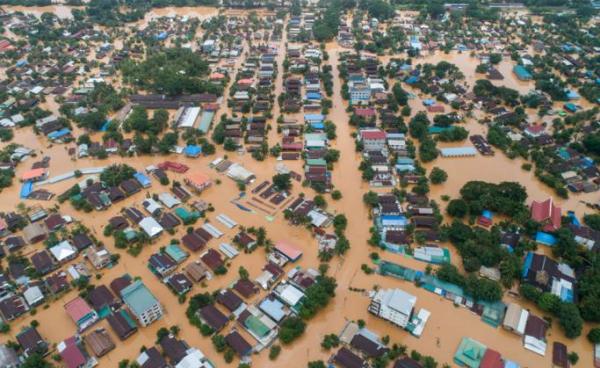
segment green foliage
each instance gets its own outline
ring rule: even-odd
[[[315,316],[318,311],[326,306],[335,295],[335,290],[337,286],[336,280],[331,277],[320,275],[317,278],[315,283],[306,289],[304,302],[302,304],[298,315],[304,319],[310,319]]]
[[[146,60],[139,62],[128,60],[124,61],[120,66],[124,76],[124,80],[145,90],[175,96],[183,94],[206,93],[222,94],[222,87],[213,84],[203,78],[209,70],[207,61],[200,57],[190,49],[184,48],[167,48],[149,55]]]
[[[432,184],[439,184],[443,183],[447,180],[448,176],[446,172],[442,169],[437,167],[434,167],[430,173],[429,178]]]
[[[444,130],[438,135],[438,139],[443,142],[452,142],[465,140],[468,137],[469,133],[464,127],[455,126],[450,129]]]
[[[273,361],[274,360],[276,360],[279,355],[281,351],[281,346],[277,345],[272,345],[269,352],[269,359]]]
[[[100,180],[110,186],[114,186],[118,185],[124,181],[133,178],[134,174],[136,173],[135,169],[125,164],[114,164],[104,169],[100,175]]]
[[[339,337],[335,334],[328,334],[323,337],[323,341],[321,343],[321,347],[326,350],[329,350],[338,346],[339,346],[340,342]]]
[[[588,342],[589,341],[593,344],[599,344],[600,342],[600,328],[591,328],[587,335]]]
[[[452,199],[448,204],[447,208],[447,212],[450,216],[454,217],[461,218],[465,217],[468,213],[469,208],[467,202],[461,199]]]
[[[291,189],[292,184],[291,180],[291,176],[288,174],[277,174],[272,177],[272,179],[273,183],[277,189],[277,190],[281,191],[285,191]]]
[[[306,323],[301,318],[294,316],[290,316],[283,321],[280,328],[278,336],[283,345],[288,345],[303,334],[306,327]]]

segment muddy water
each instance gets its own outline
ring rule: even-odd
[[[252,356],[255,367],[305,367],[308,360],[327,359],[330,354],[319,347],[323,334],[339,332],[347,320],[364,319],[369,328],[382,336],[389,335],[393,343],[401,343],[424,354],[431,355],[441,362],[451,363],[453,354],[463,336],[471,337],[501,352],[505,357],[517,361],[524,367],[551,367],[551,350],[543,358],[524,349],[518,337],[482,323],[479,317],[409,283],[375,275],[367,276],[360,269],[361,264],[369,262],[368,254],[374,250],[367,245],[369,221],[367,211],[362,202],[362,194],[368,190],[357,169],[360,160],[354,149],[345,103],[340,96],[341,82],[337,79],[338,49],[335,44],[328,44],[329,62],[334,68],[333,106],[328,117],[337,124],[338,137],[332,144],[343,153],[333,172],[333,182],[343,195],[343,199],[329,204],[330,211],[347,215],[349,224],[347,232],[352,248],[343,259],[333,259],[329,272],[338,280],[337,296],[326,309],[309,322],[305,335],[291,346],[284,349],[277,361],[269,362],[267,353]],[[157,329],[177,324],[181,327],[180,337],[201,350],[220,367],[225,366],[222,356],[215,352],[209,338],[202,337],[189,325],[185,316],[186,304],[179,304],[176,297],[144,266],[148,257],[172,238],[180,239],[186,231],[182,227],[174,237],[163,235],[136,258],[114,248],[113,242],[102,235],[103,225],[124,206],[139,205],[147,192],[156,193],[167,190],[154,181],[151,189],[135,195],[103,212],[85,214],[75,211],[68,203],[60,206],[61,213],[71,215],[85,224],[112,251],[122,255],[117,267],[100,272],[101,278],[93,284],[107,284],[114,278],[124,273],[140,276],[165,307],[166,314],[162,320],[138,332],[100,360],[100,367],[114,367],[121,359],[135,359],[141,346],[149,347],[155,343]],[[234,182],[207,167],[213,158],[188,159],[179,156],[122,158],[116,157],[101,161],[87,159],[71,161],[63,145],[49,146],[47,140],[36,136],[28,128],[18,130],[15,141],[41,151],[38,159],[45,155],[51,156],[50,172],[52,176],[78,168],[101,166],[114,162],[125,162],[140,170],[169,158],[188,164],[192,171],[203,171],[214,180],[221,179],[222,183],[207,190],[199,197],[214,204],[216,211],[207,217],[227,235],[209,244],[214,248],[222,241],[229,241],[235,233],[213,219],[223,212],[243,226],[265,226],[271,239],[275,241],[286,239],[302,249],[304,254],[297,265],[316,268],[318,264],[316,242],[305,229],[289,226],[279,211],[272,222],[268,222],[260,211],[250,214],[242,211],[229,202],[239,194]],[[531,198],[549,196],[548,190],[527,173],[520,169],[521,162],[508,160],[500,152],[494,158],[439,159],[429,165],[443,167],[449,173],[449,181],[442,186],[432,186],[432,197],[437,199],[442,194],[456,195],[464,182],[475,179],[492,181],[518,180],[525,185]],[[417,296],[417,307],[430,310],[432,315],[422,337],[418,340],[405,332],[369,315],[366,310],[369,300],[364,294],[349,291],[349,287],[371,289],[376,286],[387,288],[399,287]],[[54,344],[73,334],[76,327],[64,312],[63,305],[77,294],[74,290],[47,308],[39,307],[36,315],[24,317],[13,323],[10,338],[33,319],[40,322],[39,331]],[[196,284],[191,294],[225,287],[236,279],[238,266],[243,265],[254,279],[259,273],[264,261],[264,250],[260,249],[251,254],[241,254],[231,262],[229,274],[209,280],[205,289]],[[257,162],[247,154],[227,153],[231,160],[242,163],[257,175],[257,184],[272,177],[277,161],[270,157],[263,162]],[[579,367],[592,367],[591,347],[583,337],[573,342],[566,340],[555,326],[549,337],[549,347],[555,339],[564,342],[580,356]],[[13,210],[19,191],[19,184],[0,192],[0,211]],[[385,253],[383,258],[414,268],[424,269],[425,265],[399,256]],[[278,47],[279,76],[276,85],[276,93],[281,91],[282,62],[285,37]],[[57,194],[74,185],[75,179],[46,187]],[[565,208],[574,209],[580,214],[583,210],[577,207],[577,198],[564,202]],[[35,159],[30,159],[18,167],[17,177],[29,167]],[[474,122],[468,122],[470,132],[483,132],[484,128]],[[269,134],[269,142],[272,146],[279,138],[274,128]],[[292,195],[310,191],[295,184]],[[290,167],[301,173],[301,162],[286,163]],[[44,246],[39,244],[26,249],[27,254]],[[182,175],[169,173],[171,180],[182,180]],[[216,115],[230,112],[224,104]],[[54,202],[38,202],[45,207],[53,206]],[[476,64],[472,66],[465,59],[465,65],[474,70]],[[219,147],[217,155],[226,154]],[[39,203],[27,201],[28,206]],[[188,262],[198,258],[194,254]],[[99,325],[107,327],[105,320]]]
[[[80,6],[54,5],[48,6],[29,7],[25,6],[2,6],[2,9],[9,12],[21,12],[25,14],[31,14],[40,17],[44,13],[50,13],[55,15],[60,18],[72,18],[73,16],[71,10],[74,9],[82,9],[85,7]]]

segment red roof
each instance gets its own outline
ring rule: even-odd
[[[77,323],[87,315],[93,311],[86,302],[81,297],[77,297],[66,304],[64,307],[66,311],[73,320],[73,321]]]
[[[276,243],[275,248],[276,250],[288,258],[292,261],[296,260],[302,255],[302,251],[291,245],[283,241],[280,241]]]
[[[370,117],[375,116],[376,111],[372,108],[355,108],[354,112],[357,116],[366,117]]]
[[[46,175],[46,169],[44,168],[38,168],[36,169],[32,169],[23,173],[21,177],[21,180],[25,181],[29,180],[38,179]]]
[[[71,337],[59,344],[60,355],[67,368],[78,368],[84,365],[87,361],[84,356],[77,344],[75,337]],[[62,344],[64,344],[63,350],[60,350]]]
[[[386,132],[379,130],[364,130],[360,132],[360,134],[362,139],[373,140],[385,140],[386,136]]]
[[[531,124],[527,126],[526,129],[530,134],[539,134],[543,132],[545,128],[543,125],[539,124]]]
[[[428,112],[436,113],[440,113],[444,112],[444,106],[442,105],[432,105],[427,107]]]
[[[543,231],[554,231],[560,228],[561,224],[561,208],[554,205],[552,197],[542,202],[533,201],[531,205],[531,218],[536,221],[544,224]]]
[[[502,361],[501,356],[498,352],[488,348],[485,353],[479,367],[482,368],[503,368],[504,366],[503,362]]]

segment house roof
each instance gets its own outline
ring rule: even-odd
[[[354,348],[363,352],[369,357],[380,357],[385,353],[387,349],[382,346],[374,341],[368,338],[361,334],[356,334],[352,339],[350,345]]]
[[[501,357],[500,353],[494,350],[488,348],[485,352],[480,364],[479,368],[504,368],[504,364]]]
[[[115,296],[111,292],[107,286],[103,285],[99,285],[88,292],[88,299],[94,309],[98,311],[104,307],[109,306],[115,302]]]
[[[362,368],[366,365],[363,359],[362,359],[347,348],[341,348],[333,357],[334,362],[344,368]]]
[[[233,285],[233,289],[240,293],[243,297],[248,298],[249,298],[255,294],[259,291],[257,286],[251,281],[247,279],[240,279]]]
[[[200,172],[197,172],[186,175],[186,180],[192,185],[197,187],[201,187],[206,185],[210,183],[210,178],[206,175]]]
[[[140,353],[136,361],[142,368],[164,368],[168,367],[167,363],[159,351],[154,347],[152,347]]]
[[[546,335],[547,327],[547,322],[542,319],[538,317],[533,315],[529,315],[526,326],[525,331],[525,335],[534,337],[539,340],[544,340]]]
[[[24,181],[31,180],[44,176],[46,173],[46,169],[44,168],[39,168],[35,169],[32,169],[27,171],[22,174],[21,179],[22,180]]]
[[[168,335],[163,337],[159,342],[160,345],[165,355],[170,359],[172,363],[176,364],[177,363],[186,356],[187,347],[185,343],[181,340],[179,340],[172,336]]]
[[[225,338],[225,340],[230,347],[240,356],[244,356],[249,354],[252,350],[252,346],[236,331],[232,331],[232,332],[228,334]]]
[[[126,287],[120,291],[122,299],[128,306],[136,315],[141,315],[142,313],[158,303],[158,301],[150,291],[143,283],[142,281],[138,280]]]
[[[302,255],[302,251],[297,248],[294,246],[284,241],[278,241],[275,246],[274,249],[276,250],[292,261],[296,260]]]
[[[75,337],[71,337],[57,344],[57,349],[61,357],[67,368],[78,368],[82,366],[87,362],[87,360],[78,345]]]
[[[552,359],[554,366],[560,367],[563,368],[568,368],[569,364],[567,354],[567,349],[566,345],[563,344],[555,341],[553,344],[553,352]]]
[[[129,314],[125,309],[121,309],[121,310],[115,313],[109,315],[107,318],[109,324],[117,336],[122,340],[126,339],[128,337],[132,334],[137,331],[137,327],[131,316]]]
[[[385,140],[386,138],[386,134],[384,131],[378,130],[360,130],[360,135],[362,139],[373,140]]]
[[[41,336],[35,327],[27,327],[16,335],[17,342],[21,345],[24,353],[28,355],[35,353],[43,355],[47,352],[48,348],[48,344]]]
[[[80,297],[76,297],[76,298],[66,303],[64,307],[67,313],[76,324],[82,319],[88,315],[88,314],[93,312],[92,310],[85,300]]]
[[[555,206],[552,198],[550,198],[545,201],[541,202],[534,200],[531,205],[531,215],[532,219],[541,223],[548,222],[544,227],[544,231],[553,231],[558,229],[561,225],[561,207]]]
[[[239,308],[243,304],[243,300],[238,296],[230,290],[226,289],[227,290],[223,290],[217,295],[216,300],[230,311],[232,312]]]
[[[416,361],[411,358],[407,357],[405,357],[395,361],[393,368],[422,368],[422,365]]]
[[[199,313],[202,319],[212,328],[216,331],[219,331],[228,323],[229,319],[213,305],[208,305],[200,309]]]
[[[103,329],[97,329],[91,332],[84,337],[84,339],[93,352],[98,358],[106,354],[115,348],[115,345],[112,339],[106,330],[102,328]]]

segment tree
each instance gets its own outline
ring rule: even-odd
[[[597,328],[592,328],[587,335],[588,340],[593,344],[599,344],[600,342],[600,328],[595,327]]]
[[[100,180],[107,184],[109,186],[116,186],[126,180],[133,178],[134,174],[137,173],[135,169],[125,164],[114,164],[104,169],[100,175]]]
[[[468,212],[468,207],[467,202],[461,199],[452,199],[448,204],[447,208],[446,210],[449,215],[453,217],[462,218],[466,216]]]
[[[370,207],[373,208],[378,205],[379,201],[377,192],[369,191],[363,195],[363,202]]]
[[[432,184],[440,184],[446,181],[448,176],[446,172],[444,170],[437,167],[434,167],[431,172],[429,176],[429,178]]]
[[[230,138],[226,138],[224,141],[224,143],[223,148],[227,151],[235,151],[238,147],[237,143],[232,139]]]
[[[326,366],[324,362],[320,360],[316,361],[312,361],[308,362],[307,367],[308,368],[326,368]]]
[[[500,63],[502,60],[502,55],[498,53],[492,53],[491,55],[490,53],[489,59],[490,63],[495,65]]]
[[[438,152],[436,143],[432,138],[427,138],[422,140],[419,149],[419,154],[421,161],[425,163],[435,160],[438,156]]]
[[[331,196],[333,200],[340,200],[342,198],[342,194],[341,191],[337,190],[333,190],[331,193]]]
[[[583,326],[583,320],[581,317],[579,310],[575,304],[563,302],[558,308],[556,314],[559,319],[559,322],[564,331],[566,337],[571,338],[575,338],[581,335],[581,333]]]
[[[249,277],[249,272],[242,266],[240,266],[238,270],[238,272],[240,279],[247,280]]]
[[[277,189],[277,190],[281,191],[285,191],[290,189],[292,185],[291,181],[291,177],[290,174],[277,174],[272,177],[272,179],[273,183]]]
[[[289,344],[299,337],[304,333],[306,327],[306,323],[300,318],[295,316],[290,316],[283,321],[280,328],[278,336],[281,342],[285,345]]]
[[[279,355],[281,351],[281,346],[277,345],[272,345],[269,352],[269,359],[272,360],[276,360]]]
[[[28,357],[20,367],[25,368],[52,368],[51,364],[44,360],[42,356],[36,353],[35,353],[29,356]]]
[[[327,334],[329,335],[325,335],[321,344],[321,347],[326,350],[330,350],[332,348],[339,346],[340,341],[338,336],[335,334]]]

